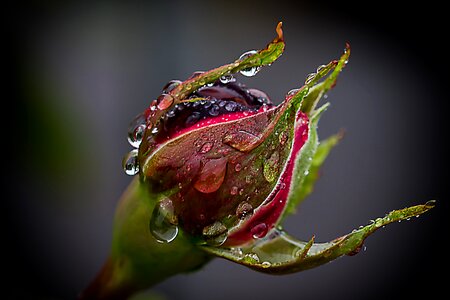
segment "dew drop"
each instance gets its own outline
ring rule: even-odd
[[[297,93],[300,89],[296,88],[297,89],[291,89],[291,90],[287,92],[286,97],[288,97],[292,96]]]
[[[131,176],[136,175],[139,171],[139,165],[137,157],[138,155],[138,151],[137,149],[133,149],[133,150],[126,154],[123,159],[122,162],[122,166],[126,174]]]
[[[253,214],[253,209],[252,205],[245,201],[244,201],[240,203],[239,204],[236,210],[236,215],[240,220],[244,220],[245,219]]]
[[[305,81],[305,85],[306,85],[310,83],[315,79],[316,75],[316,73],[311,73],[306,77]]]
[[[237,80],[233,77],[234,76],[230,74],[226,74],[222,76],[219,79],[221,83],[225,84],[236,81]]]
[[[158,109],[163,110],[167,109],[168,108],[172,105],[174,101],[173,97],[169,94],[164,94],[163,92],[157,99],[158,103],[157,105]]]
[[[267,235],[268,229],[268,228],[266,224],[264,223],[260,223],[256,225],[250,230],[250,231],[253,237],[253,238],[257,239],[262,238]]]
[[[203,193],[211,193],[217,191],[223,183],[225,177],[227,164],[227,159],[224,157],[216,159],[212,159],[206,162],[201,171],[199,176],[197,180],[194,184],[194,188],[199,191]]]
[[[235,257],[240,258],[238,259],[242,259],[243,255],[243,253],[242,249],[237,247],[234,247],[230,249],[230,253]]]
[[[277,178],[278,174],[278,169],[279,169],[278,165],[279,159],[279,155],[278,151],[275,151],[268,160],[264,162],[263,169],[263,173],[264,177],[268,182],[272,182]]]
[[[174,214],[174,209],[172,201],[169,199],[165,199],[159,202],[158,202],[153,211],[150,221],[149,227],[151,233],[158,242],[163,243],[169,243],[173,241],[176,237],[178,233],[177,218]]]
[[[261,263],[261,266],[264,268],[269,268],[271,265],[271,263],[267,261],[265,261]]]
[[[163,87],[162,92],[163,93],[167,94],[171,91],[176,87],[182,83],[180,80],[171,80]]]
[[[320,73],[322,71],[326,68],[326,65],[320,65],[318,68],[317,66],[316,73]]]
[[[207,142],[203,144],[199,151],[200,153],[204,154],[209,152],[212,148],[213,147],[213,143],[209,142]]]
[[[220,111],[220,107],[216,104],[212,105],[208,112],[211,116],[218,116]]]
[[[246,260],[251,263],[259,263],[260,260],[258,255],[255,253],[248,253],[244,255],[244,260]]]
[[[237,186],[233,186],[230,191],[231,196],[232,195],[236,195],[238,192],[238,187]]]
[[[245,76],[250,77],[254,76],[259,72],[260,68],[261,67],[254,66],[253,67],[247,68],[240,71],[241,74]],[[244,53],[239,57],[239,60],[243,60],[259,52],[255,51],[257,50],[252,50]],[[251,63],[256,63],[256,61],[254,62]]]
[[[226,241],[227,237],[227,230],[226,226],[222,223],[218,221],[217,220],[216,222],[204,227],[202,232],[203,236],[208,244],[216,246],[220,246],[221,245]]]
[[[242,168],[241,164],[237,163],[234,168],[236,172],[239,172]]]
[[[130,126],[130,129],[128,133],[128,138],[127,138],[130,145],[135,148],[138,148],[143,138],[146,127],[146,125],[144,124],[138,124],[134,126]]]

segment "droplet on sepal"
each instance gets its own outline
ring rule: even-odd
[[[250,77],[254,76],[259,72],[260,68],[260,67],[255,66],[253,67],[247,68],[240,71],[241,74],[245,76]],[[257,53],[257,51],[256,50],[252,50],[244,53],[239,57],[239,60],[243,60]]]
[[[305,81],[305,85],[306,85],[310,83],[315,79],[316,75],[316,73],[311,73],[306,77]]]
[[[183,83],[179,80],[171,80],[163,87],[162,92],[163,93],[167,94],[180,84]]]
[[[178,234],[177,218],[174,213],[174,209],[173,204],[171,200],[167,198],[163,200],[158,202],[155,207],[152,214],[150,221],[149,228],[151,233],[159,243],[169,243],[175,239]]]
[[[137,149],[133,149],[133,150],[126,154],[123,159],[122,162],[122,166],[126,174],[131,176],[135,175],[140,172],[139,171],[139,164],[137,158],[138,154],[138,150]]]
[[[158,103],[157,105],[158,109],[163,110],[167,109],[168,108],[172,105],[174,101],[173,97],[169,94],[162,93],[157,99]]]
[[[205,227],[204,227],[202,232],[203,236],[208,244],[215,246],[219,246],[223,244],[226,241],[227,237],[227,230],[226,226],[222,223],[218,221],[215,222]]]
[[[235,82],[237,80],[233,77],[234,76],[230,74],[226,74],[222,76],[219,79],[221,83],[226,84],[231,82]]]

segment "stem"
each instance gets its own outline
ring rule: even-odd
[[[101,299],[105,300],[124,299],[136,292],[154,285],[173,275],[197,269],[210,260],[210,256],[196,247],[194,243],[180,231],[176,239],[170,243],[160,243],[151,234],[148,226],[153,209],[158,200],[156,195],[151,194],[143,182],[136,176],[122,196],[117,209],[114,224],[114,230],[111,254],[101,271],[87,288],[80,294],[79,299]]]

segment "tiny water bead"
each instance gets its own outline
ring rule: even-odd
[[[255,66],[253,67],[247,68],[240,71],[241,74],[245,76],[250,77],[254,76],[259,72],[260,68],[260,67]],[[248,58],[248,57],[252,56],[257,53],[259,53],[255,50],[251,50],[244,53],[239,57],[239,60],[243,60]]]
[[[158,103],[157,105],[158,109],[163,110],[167,109],[168,108],[172,105],[174,101],[173,97],[169,94],[162,93],[157,99]]]
[[[140,172],[139,171],[139,165],[137,157],[138,155],[138,151],[137,149],[133,149],[133,150],[126,154],[123,159],[122,164],[122,166],[126,174],[131,176],[135,175]]]
[[[180,80],[171,80],[163,87],[162,92],[163,93],[167,94],[171,91],[176,87],[182,83]]]
[[[149,228],[151,233],[158,242],[163,243],[170,243],[175,239],[178,234],[177,218],[174,214],[174,209],[173,204],[171,200],[167,198],[157,203],[152,213],[150,221]]]
[[[305,81],[305,85],[306,85],[310,83],[315,79],[316,75],[316,73],[311,73],[306,77]]]

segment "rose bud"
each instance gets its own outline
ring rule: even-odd
[[[281,221],[311,192],[321,166],[330,151],[340,139],[340,133],[318,143],[317,124],[328,104],[317,107],[319,100],[335,85],[337,77],[347,63],[351,51],[348,43],[341,58],[321,66],[307,77],[303,87],[288,92],[282,104],[274,105],[266,92],[240,84],[233,75],[239,73],[245,76],[254,76],[262,67],[272,64],[282,53],[285,46],[280,22],[276,29],[277,37],[262,50],[246,52],[234,62],[206,72],[197,72],[185,81],[170,81],[150,106],[131,123],[128,138],[131,145],[137,148],[124,157],[124,168],[126,173],[135,177],[119,203],[115,220],[113,242],[111,255],[99,275],[82,295],[82,299],[121,299],[136,291],[152,285],[172,275],[197,269],[217,255],[259,271],[274,274],[292,273],[321,265],[343,255],[352,255],[358,252],[367,236],[386,224],[420,215],[434,206],[434,201],[391,212],[352,232],[327,243],[315,243],[314,236],[305,242],[297,240],[283,231]]]

